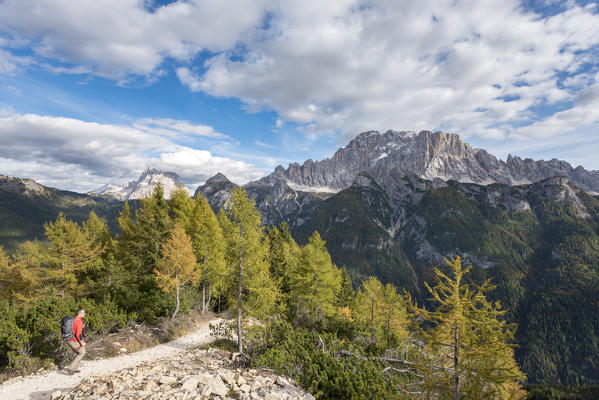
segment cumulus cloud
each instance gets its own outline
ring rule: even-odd
[[[144,2],[137,0],[81,0],[75,1],[61,0],[49,2],[44,0],[5,0],[0,5],[0,28],[20,41],[27,40],[37,55],[70,63],[81,64],[100,76],[121,80],[130,74],[149,75],[156,72],[165,57],[170,57],[177,60],[188,60],[202,50],[215,52],[231,49],[245,32],[259,24],[264,12],[261,1],[225,0],[179,1],[151,10],[144,7]],[[75,69],[76,73],[82,73],[85,69]]]
[[[469,136],[503,139],[519,126],[545,118],[531,111],[534,107],[573,102],[578,90],[591,83],[582,67],[596,56],[594,52],[599,42],[599,18],[594,7],[572,7],[565,12],[546,18],[524,11],[516,1],[397,2],[384,0],[369,2],[362,6],[355,1],[323,2],[314,0],[282,5],[274,12],[269,31],[274,34],[251,37],[246,40],[247,53],[242,59],[225,52],[211,58],[199,72],[183,66],[177,70],[178,78],[193,91],[202,91],[216,96],[237,97],[244,101],[249,111],[275,109],[284,119],[304,124],[303,131],[310,135],[342,131],[346,137],[367,129],[443,129]],[[566,87],[560,81],[560,73],[571,75]]]
[[[135,125],[146,127],[149,120],[129,125],[102,124],[74,119],[30,114],[14,114],[7,111],[0,119],[0,171],[7,175],[33,178],[51,186],[83,191],[90,190],[107,183],[118,183],[137,178],[145,167],[152,166],[162,170],[176,172],[191,189],[219,171],[237,182],[243,183],[264,175],[264,171],[250,164],[225,157],[214,156],[210,151],[194,149],[177,144],[176,139],[185,135],[214,134],[210,127],[194,125],[187,121],[165,120],[151,120],[154,124],[167,126],[163,130],[153,129],[141,129]],[[172,136],[173,129],[177,130],[177,137]],[[225,136],[219,133],[217,138]]]
[[[581,129],[598,120],[596,115],[579,118],[588,108],[581,99],[596,80],[599,42],[599,17],[596,5],[578,6],[573,2],[563,2],[549,17],[536,14],[517,0],[398,1],[394,0],[285,1],[201,0],[177,1],[151,10],[138,0],[80,1],[6,0],[0,3],[0,29],[10,35],[10,40],[0,38],[0,47],[29,46],[37,56],[66,64],[47,68],[59,73],[89,73],[121,81],[131,76],[143,76],[151,80],[165,74],[165,58],[172,60],[179,81],[193,91],[241,99],[247,111],[275,110],[283,121],[299,123],[299,130],[309,137],[340,132],[342,141],[364,129],[437,129],[489,139],[529,139],[558,134],[559,129]],[[20,63],[11,52],[0,53],[0,72],[13,73]],[[155,123],[153,129],[172,129]],[[557,120],[575,124],[571,128]]]

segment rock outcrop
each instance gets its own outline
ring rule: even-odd
[[[231,354],[218,349],[195,349],[175,357],[141,365],[134,368],[126,369],[109,376],[96,375],[85,378],[76,388],[65,393],[58,391],[51,394],[51,400],[106,399],[143,399],[152,400],[165,399],[198,400],[202,399],[279,400],[314,400],[313,396],[302,389],[292,380],[260,370],[239,368],[229,360]]]

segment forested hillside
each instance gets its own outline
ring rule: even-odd
[[[31,371],[55,361],[60,342],[58,320],[81,306],[86,309],[91,330],[104,333],[133,320],[150,322],[164,315],[172,317],[193,307],[204,311],[229,308],[237,315],[233,326],[218,327],[223,344],[233,344],[248,363],[292,376],[318,398],[411,398],[415,395],[448,398],[458,395],[468,398],[521,398],[525,395],[519,384],[526,379],[514,360],[514,335],[516,325],[507,321],[502,307],[488,300],[495,288],[488,282],[476,285],[467,282],[470,271],[457,256],[433,271],[434,278],[426,288],[430,302],[426,309],[406,292],[371,276],[355,291],[346,270],[335,266],[319,233],[313,231],[304,245],[298,245],[285,225],[266,228],[255,205],[242,188],[234,188],[227,206],[215,215],[205,197],[190,198],[182,187],[167,202],[159,185],[149,199],[143,199],[137,211],[125,203],[118,217],[119,235],[111,234],[106,221],[93,213],[80,225],[60,214],[57,219],[44,225],[46,244],[25,241],[11,257],[0,251],[0,364],[4,370]]]
[[[94,211],[97,215],[105,217],[110,228],[116,230],[116,219],[122,203],[111,198],[93,197],[83,194],[45,187],[29,179],[13,178],[0,175],[0,245],[4,246],[5,250],[12,252],[24,241],[36,238],[40,240],[44,238],[43,224],[56,219],[61,212],[76,222],[83,222],[89,215],[90,211]]]
[[[497,288],[490,296],[500,302],[508,312],[509,321],[519,322],[517,359],[531,382],[577,385],[599,383],[599,349],[597,345],[599,338],[599,202],[563,178],[552,178],[531,185],[511,186],[500,184],[484,186],[450,181],[445,184],[436,184],[413,177],[403,177],[379,184],[365,173],[351,187],[323,201],[315,213],[303,224],[292,229],[294,236],[302,243],[313,229],[321,232],[336,263],[347,267],[353,277],[358,281],[371,274],[404,288],[421,302],[429,297],[424,285],[434,278],[432,265],[443,265],[443,257],[460,255],[474,266],[468,279],[479,283],[490,278]]]

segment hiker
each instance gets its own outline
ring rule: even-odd
[[[78,368],[79,363],[84,356],[86,352],[85,348],[86,344],[83,334],[84,328],[84,324],[82,320],[85,316],[85,309],[78,309],[74,318],[73,325],[73,333],[72,337],[68,339],[68,343],[71,348],[77,355],[73,360],[67,369],[71,373],[75,373],[80,372]]]

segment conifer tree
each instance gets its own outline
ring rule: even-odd
[[[26,303],[36,299],[47,284],[45,270],[42,266],[42,262],[46,255],[46,249],[39,241],[28,241],[21,244],[15,254],[8,261],[8,268],[5,273],[0,273],[3,281],[7,283],[7,289],[3,294],[9,297]]]
[[[326,316],[335,314],[337,298],[341,285],[341,274],[338,268],[332,264],[331,258],[325,246],[325,242],[321,239],[319,233],[315,231],[307,243],[300,251],[298,260],[289,274],[289,292],[296,318],[307,323],[319,322]]]
[[[284,221],[279,227],[271,227],[267,229],[266,239],[268,246],[270,273],[277,285],[281,290],[281,302],[279,305],[279,311],[284,312],[289,310],[291,301],[290,290],[290,276],[296,268],[300,251],[299,247],[291,236],[287,225]]]
[[[272,310],[278,296],[278,290],[270,275],[267,260],[267,250],[262,241],[263,237],[263,230],[260,214],[256,208],[253,200],[249,199],[246,191],[242,188],[235,188],[232,192],[232,197],[229,204],[228,215],[229,225],[226,219],[219,216],[221,223],[226,225],[225,231],[227,236],[227,258],[232,269],[231,281],[236,289],[237,317],[238,352],[243,353],[243,341],[242,318],[243,311],[262,317]]]
[[[99,217],[92,211],[88,218],[82,225],[82,231],[87,238],[98,246],[103,249],[102,254],[91,263],[90,262],[81,275],[81,281],[87,289],[87,293],[97,298],[101,298],[110,291],[119,286],[118,282],[122,281],[124,272],[119,264],[114,258],[114,253],[116,249],[116,243],[109,229],[105,219]]]
[[[363,283],[363,286],[357,293],[353,303],[353,314],[356,320],[365,332],[369,332],[372,343],[384,339],[388,346],[393,338],[404,339],[407,335],[407,329],[408,321],[406,308],[404,299],[397,291],[394,285],[390,284],[384,285],[376,277],[371,277]]]
[[[338,307],[349,307],[355,295],[354,291],[353,286],[346,267],[340,268],[341,278],[341,284],[337,303]]]
[[[462,268],[459,256],[452,260],[446,260],[451,272],[448,276],[435,267],[436,285],[432,287],[426,285],[437,307],[434,311],[420,310],[426,321],[435,325],[424,333],[428,343],[424,350],[421,368],[424,375],[424,392],[431,394],[441,394],[442,398],[495,399],[502,399],[515,381],[524,379],[524,375],[517,366],[514,357],[514,341],[515,324],[509,324],[503,320],[504,312],[498,303],[490,303],[484,294],[494,288],[488,281],[481,286],[465,284],[462,278],[472,267]]]
[[[157,185],[150,198],[140,199],[140,207],[135,213],[135,219],[128,203],[124,205],[118,218],[121,233],[118,243],[118,256],[129,273],[127,279],[128,290],[122,293],[121,304],[129,309],[139,312],[143,318],[153,318],[159,313],[164,312],[164,300],[154,278],[153,272],[157,267],[158,260],[162,257],[162,247],[169,237],[173,223],[169,213],[169,208],[163,195],[164,191],[161,185]]]
[[[187,282],[196,282],[198,277],[198,272],[196,268],[196,259],[190,238],[186,233],[182,223],[177,222],[172,230],[169,238],[163,247],[163,252],[162,256],[157,263],[157,267],[154,271],[157,281],[158,286],[166,292],[174,290],[176,298],[176,307],[170,319],[175,318],[180,308],[180,295],[181,289]]]
[[[180,184],[171,194],[168,205],[173,215],[173,219],[182,223],[189,235],[190,232],[191,225],[191,220],[195,205],[194,200],[190,197],[188,192],[184,185]]]
[[[354,301],[352,314],[359,325],[365,330],[369,332],[371,341],[375,342],[377,332],[382,331],[380,329],[384,322],[381,318],[382,312],[383,286],[379,280],[375,277],[371,277],[366,280],[356,294]]]
[[[225,289],[226,285],[227,271],[225,259],[225,253],[226,245],[221,227],[209,204],[207,199],[200,194],[195,199],[194,205],[189,223],[189,233],[192,240],[193,247],[198,261],[199,281],[202,287],[202,314],[206,311],[210,303],[212,294],[219,294]]]
[[[8,298],[12,295],[10,288],[12,284],[14,278],[12,269],[10,263],[9,257],[5,253],[2,246],[0,244],[0,299]]]
[[[63,298],[67,294],[78,296],[86,293],[87,289],[81,282],[81,276],[85,273],[87,268],[94,268],[105,248],[93,231],[80,228],[78,224],[67,219],[61,212],[56,221],[44,225],[46,236],[51,243],[46,255],[46,259],[48,263],[47,276],[49,283],[56,287]],[[96,216],[92,212],[92,217]]]

